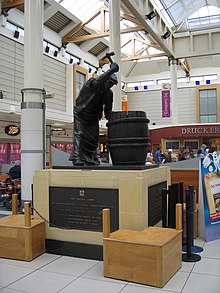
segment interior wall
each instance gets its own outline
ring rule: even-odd
[[[128,111],[145,111],[150,122],[149,125],[172,125],[171,118],[162,118],[161,89],[156,90],[138,91],[127,93],[128,101]],[[196,123],[196,91],[195,87],[189,87],[187,88],[180,88],[177,90],[178,100],[178,123],[183,124]]]

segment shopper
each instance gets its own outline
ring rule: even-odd
[[[168,151],[168,153],[165,159],[164,163],[168,163],[172,162],[172,151]]]
[[[206,154],[206,147],[208,147],[204,144],[203,143],[197,153],[197,156],[205,156]]]
[[[155,154],[155,163],[157,164],[161,164],[162,162],[161,153],[161,149],[160,145],[157,149],[156,153]]]
[[[21,163],[20,161],[16,161],[14,165],[9,171],[9,175],[10,175],[12,179],[20,179],[21,177]]]
[[[180,159],[181,160],[185,160],[189,159],[194,158],[194,154],[190,147],[188,146],[187,146]]]

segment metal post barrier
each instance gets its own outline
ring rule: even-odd
[[[190,188],[186,190],[186,230],[187,234],[186,241],[186,253],[183,253],[182,258],[183,261],[188,262],[195,262],[200,260],[201,259],[200,255],[194,254],[192,252],[192,240],[194,236],[194,191],[192,186],[190,186]]]

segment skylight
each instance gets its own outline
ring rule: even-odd
[[[181,31],[187,29],[194,29],[197,27],[201,30],[212,24],[220,23],[220,1],[204,0],[151,0],[160,12],[169,26],[176,31]]]

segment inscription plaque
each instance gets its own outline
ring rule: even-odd
[[[148,190],[148,226],[153,226],[155,225],[162,220],[162,188],[167,188],[167,182],[165,181],[160,183],[159,183],[149,187]]]
[[[102,232],[102,211],[105,207],[110,209],[111,231],[112,232],[119,229],[119,216],[118,189],[83,188],[67,187],[49,187],[49,216],[50,226],[60,228],[94,231]]]

